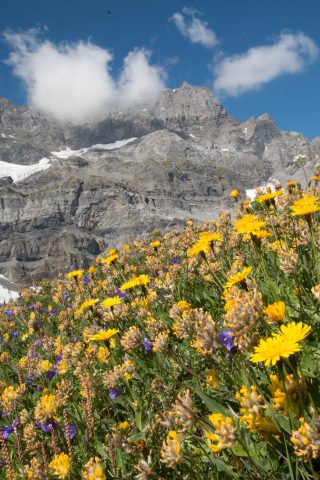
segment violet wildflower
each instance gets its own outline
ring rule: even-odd
[[[78,430],[77,426],[71,423],[69,423],[69,435],[71,440],[73,439],[78,432]],[[64,435],[66,438],[66,431],[65,429]]]
[[[121,390],[118,388],[110,388],[109,391],[109,396],[111,400],[115,400],[117,397],[121,395]]]
[[[50,419],[42,423],[41,426],[42,431],[43,431],[46,433],[50,432],[53,428],[55,431],[58,427],[58,423],[56,422],[51,418]]]
[[[145,350],[145,353],[147,353],[151,351],[152,351],[152,344],[148,338],[149,337],[145,337],[142,342]]]
[[[176,264],[180,263],[181,259],[180,261],[180,257],[176,256],[174,256],[171,261],[172,264]]]
[[[6,439],[8,438],[10,434],[14,432],[14,428],[10,425],[8,426],[7,426],[0,428],[1,434],[2,432],[2,436],[5,440]]]
[[[219,335],[221,342],[228,351],[235,351],[236,347],[234,346],[234,342],[233,331],[231,330],[226,330],[219,334]]]

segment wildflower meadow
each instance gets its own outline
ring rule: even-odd
[[[98,257],[90,268],[73,271],[53,282],[43,281],[40,287],[22,290],[18,301],[0,306],[0,479],[86,479],[90,480],[123,479],[239,479],[320,479],[320,317],[319,190],[320,172],[316,171],[304,190],[298,182],[290,181],[274,190],[258,190],[254,201],[241,200],[241,192],[231,191],[234,209],[205,224],[187,220],[185,228],[162,233],[155,231],[150,238],[124,245],[120,250],[113,249]]]

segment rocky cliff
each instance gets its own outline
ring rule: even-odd
[[[243,192],[274,177],[281,180],[295,173],[294,156],[303,154],[312,162],[320,155],[320,138],[310,142],[301,134],[294,132],[281,132],[267,114],[242,123],[229,116],[220,103],[215,101],[207,88],[183,84],[179,89],[165,90],[156,104],[151,107],[144,105],[121,112],[114,112],[101,122],[80,126],[65,125],[25,107],[14,105],[4,99],[0,99],[0,273],[22,285],[44,277],[53,277],[59,273],[90,263],[104,245],[116,245],[157,228],[182,224],[187,218],[210,219],[228,203],[230,188],[236,188]],[[39,159],[47,158],[47,168],[30,175],[29,166],[36,170]],[[27,173],[23,175],[16,165],[23,165]],[[128,138],[127,142],[113,143]]]

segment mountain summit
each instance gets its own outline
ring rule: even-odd
[[[267,114],[242,123],[229,115],[220,103],[213,98],[209,89],[184,83],[180,88],[164,90],[155,106],[142,105],[123,111],[114,112],[99,122],[80,126],[64,125],[49,117],[25,107],[14,105],[5,99],[0,99],[0,274],[22,284],[28,284],[34,279],[53,277],[62,272],[90,263],[99,252],[102,244],[117,245],[126,240],[159,228],[183,224],[187,218],[209,220],[228,203],[230,189],[236,188],[243,192],[274,177],[281,181],[295,173],[297,168],[293,161],[295,155],[304,155],[312,162],[320,155],[320,138],[310,142],[301,133],[280,131]]]

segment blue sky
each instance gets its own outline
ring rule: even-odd
[[[76,117],[69,117],[65,110],[80,102],[72,92],[79,91],[80,98],[87,97],[87,102],[73,115],[83,118],[94,114],[97,104],[112,102],[117,97],[116,107],[128,105],[146,92],[147,100],[151,100],[163,86],[177,87],[185,80],[196,85],[205,85],[212,89],[231,115],[242,120],[268,112],[282,130],[299,130],[311,139],[320,134],[320,57],[317,49],[320,45],[320,0],[242,0],[206,0],[189,2],[177,0],[90,0],[57,0],[50,2],[39,0],[12,0],[3,4],[1,9],[0,32],[12,32],[0,44],[0,95],[18,103],[25,103],[50,111],[59,118],[76,121]],[[97,82],[92,89],[96,94],[83,95],[90,79],[81,74],[87,67],[96,73]],[[30,38],[21,47],[22,33],[34,28]],[[108,64],[109,74],[104,76],[103,65]],[[64,81],[65,72],[74,78]],[[77,68],[76,62],[82,62],[83,70]],[[92,54],[97,62],[97,70],[92,62]],[[45,75],[53,67],[49,80]],[[64,108],[56,108],[57,103],[64,104]],[[81,85],[76,84],[80,76],[83,80]],[[3,62],[11,57],[10,65]],[[53,73],[56,60],[57,74]],[[138,80],[142,86],[140,91],[137,85]],[[90,45],[97,47],[94,53]],[[52,102],[47,101],[50,95]]]

